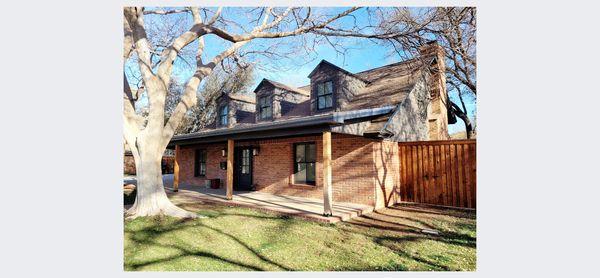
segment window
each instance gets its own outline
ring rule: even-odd
[[[195,153],[195,173],[194,173],[196,177],[201,176],[205,176],[206,174],[206,168],[207,154],[206,150],[202,149],[198,149]]]
[[[219,122],[221,126],[227,126],[228,124],[228,105],[222,105],[219,109]]]
[[[259,99],[259,111],[260,119],[270,119],[272,116],[272,105],[270,100],[269,97],[262,97],[260,98]]]
[[[306,184],[315,185],[316,155],[316,147],[315,143],[299,143],[294,145],[294,183],[301,184]]]
[[[333,106],[333,82],[331,81],[321,83],[317,84],[317,109],[319,110],[323,109],[330,108]]]
[[[250,155],[251,149],[244,149],[242,150],[241,169],[241,173],[244,174],[250,174],[250,169],[251,165],[250,160]]]

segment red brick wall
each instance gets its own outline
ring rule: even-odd
[[[369,139],[362,137],[338,134],[332,134],[332,163],[333,201],[342,202],[347,202],[374,205],[375,199],[374,174],[375,172],[373,161],[373,149],[375,145],[379,144],[377,140]]]
[[[221,170],[219,163],[226,161],[226,157],[222,157],[222,149],[226,148],[226,143],[221,144],[198,145],[186,146],[181,146],[179,153],[176,156],[179,163],[179,172],[180,184],[194,185],[203,186],[206,179],[220,179],[223,187],[226,179],[226,170]],[[199,148],[203,148],[207,150],[207,162],[206,177],[194,177],[194,162],[195,150]]]
[[[400,171],[399,148],[397,142],[389,141],[383,141],[379,144],[376,144],[374,150],[374,162],[376,170],[375,180],[377,199],[376,208],[384,207],[395,204],[399,201],[400,187]]]
[[[322,135],[243,142],[236,142],[235,146],[260,146],[259,156],[254,156],[253,181],[258,191],[282,195],[298,196],[323,199],[322,176]],[[383,144],[396,146],[395,151],[397,155],[397,144],[387,144],[379,140],[369,139],[363,137],[339,134],[333,133],[332,138],[332,189],[334,202],[347,202],[376,205],[377,192],[376,187],[383,186],[389,193],[395,182],[399,168],[397,164],[398,155],[392,156],[393,160],[381,162],[376,161],[377,156],[376,151],[381,149]],[[221,150],[227,146],[223,143],[206,145],[182,146],[177,157],[180,167],[180,184],[203,185],[205,179],[219,178],[224,186],[226,177],[226,170],[219,169],[219,163],[227,159],[221,156]],[[300,142],[315,142],[317,147],[316,186],[293,184],[293,144]],[[208,152],[206,177],[194,177],[194,152],[195,148],[205,148]],[[384,171],[382,162],[388,167]]]

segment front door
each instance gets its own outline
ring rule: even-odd
[[[235,191],[236,190],[243,191],[252,190],[252,170],[253,166],[252,147],[236,147],[234,153],[235,158],[234,165],[234,178],[235,178],[233,187]]]

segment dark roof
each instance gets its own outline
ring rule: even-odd
[[[383,103],[387,105],[396,105],[402,102],[412,89],[418,79],[422,77],[421,72],[423,65],[430,63],[431,59],[422,59],[416,58],[372,69],[357,73],[355,74],[371,82],[362,90],[358,93],[346,107],[349,110],[370,108],[379,106]]]
[[[252,95],[248,93],[227,93],[223,92],[219,97],[219,98],[225,96],[230,98],[231,99],[245,102],[249,103],[254,104],[256,103],[254,95]]]
[[[168,144],[172,145],[178,142],[190,142],[194,139],[210,138],[216,140],[222,140],[228,136],[234,135],[242,136],[246,139],[251,139],[256,136],[261,136],[261,132],[269,130],[286,129],[293,129],[294,134],[301,134],[305,130],[297,127],[306,127],[322,125],[342,125],[348,120],[361,119],[365,118],[368,119],[388,114],[395,108],[392,106],[385,106],[372,109],[366,109],[351,111],[332,112],[324,114],[292,118],[283,120],[268,122],[264,122],[248,125],[240,125],[229,128],[215,129],[205,130],[189,134],[175,135]]]
[[[424,56],[356,73],[350,73],[324,60],[320,62],[310,76],[314,73],[317,68],[323,65],[332,66],[345,73],[364,81],[364,87],[354,95],[352,99],[339,111],[332,113],[354,113],[358,111],[365,111],[387,107],[395,107],[404,101],[416,83],[422,76],[422,68],[431,64],[434,60],[433,56]],[[319,118],[323,115],[333,115],[331,114],[323,114],[316,116],[311,116],[310,99],[300,103],[282,107],[282,116],[274,121],[255,123],[253,115],[247,115],[232,128],[216,128],[212,125],[199,133],[190,134],[190,136],[208,136],[212,134],[229,134],[229,132],[247,132],[244,130],[287,128],[297,122],[307,123],[315,117]],[[292,92],[296,92],[306,95],[310,95],[310,84],[297,88],[267,79],[263,79],[253,92],[257,92],[262,86],[269,85]],[[371,122],[371,126],[364,132],[375,134],[382,130],[391,114],[393,109],[389,109],[386,113],[380,113],[377,118],[364,119]],[[229,94],[229,98],[255,103],[255,95],[247,94]],[[174,137],[173,140],[183,140],[188,137]]]
[[[261,88],[267,84],[269,84],[277,88],[279,88],[288,91],[298,93],[304,95],[309,95],[311,94],[307,91],[303,90],[299,88],[295,88],[282,83],[263,78],[263,79],[257,86],[254,90],[255,93],[259,91],[260,89]]]
[[[326,65],[331,67],[339,71],[348,75],[356,78],[364,82],[366,82],[368,83],[369,81],[361,77],[333,64],[325,60],[321,60],[313,70],[308,76],[309,78],[312,77],[321,66]]]

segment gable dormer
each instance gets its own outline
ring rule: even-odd
[[[255,99],[251,94],[243,93],[223,93],[216,99],[216,127],[219,128],[233,127],[236,125],[244,123],[254,123]]]
[[[285,85],[281,83],[266,79],[263,79],[259,84],[254,91],[256,96],[255,118],[256,122],[272,121],[293,114],[294,108],[309,100],[309,93],[305,91]]]
[[[317,114],[335,111],[344,111],[347,104],[370,82],[357,75],[349,72],[323,59],[308,76],[310,79],[310,102],[311,114]]]

